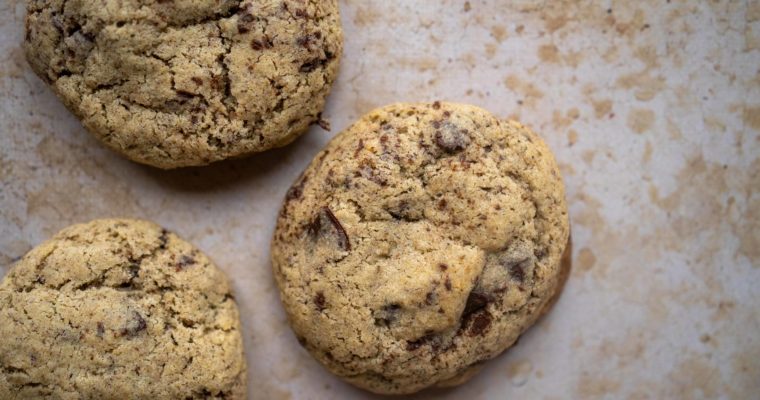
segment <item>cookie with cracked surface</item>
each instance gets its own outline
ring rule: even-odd
[[[0,284],[0,370],[0,399],[54,398],[59,399],[244,399],[246,394],[245,364],[238,310],[224,274],[201,252],[172,233],[146,221],[110,219],[71,226],[32,250],[15,265]]]
[[[27,59],[35,72],[49,84],[64,103],[83,123],[85,127],[109,147],[135,161],[163,168],[204,165],[219,160],[247,155],[288,144],[319,119],[326,97],[335,78],[342,49],[342,34],[337,0],[103,0],[28,0],[25,42]]]
[[[280,213],[271,250],[274,272],[292,328],[302,344],[333,373],[358,386],[381,394],[411,393],[428,387],[458,385],[476,372],[481,363],[505,351],[547,309],[560,290],[566,272],[560,261],[569,239],[569,224],[563,184],[552,153],[536,134],[516,122],[499,120],[483,109],[466,105],[436,102],[428,104],[396,104],[372,111],[332,140],[290,189]]]

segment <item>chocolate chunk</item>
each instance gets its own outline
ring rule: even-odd
[[[237,26],[239,34],[240,33],[246,33],[250,31],[250,23],[254,20],[254,16],[248,13],[241,15],[238,20]]]
[[[447,153],[452,154],[464,150],[469,145],[470,141],[467,129],[462,129],[450,122],[445,122],[440,125],[440,129],[435,132],[434,140],[437,146],[439,147]]]
[[[398,220],[402,220],[410,222],[419,221],[423,216],[422,211],[413,207],[405,200],[402,200],[385,207],[386,211],[395,219]]]
[[[325,56],[323,57],[313,59],[305,62],[300,66],[299,71],[303,73],[308,73],[313,71],[318,68],[322,68],[330,61],[334,58],[334,54],[328,51],[325,51]]]
[[[426,294],[425,303],[427,305],[432,305],[435,298],[435,293],[432,291],[431,291]]]
[[[305,48],[309,50],[313,50],[316,48],[315,44],[320,40],[322,36],[321,32],[317,32],[315,33],[311,33],[297,38],[296,43],[300,46]]]
[[[342,248],[347,251],[351,250],[350,242],[347,234],[345,230],[337,218],[328,207],[324,207],[324,211],[327,215],[330,221],[338,232],[339,239],[339,243]]]
[[[490,297],[482,293],[478,293],[473,290],[468,297],[462,316],[462,319],[467,319],[471,315],[485,308],[490,301]]]
[[[126,336],[127,338],[131,338],[136,336],[142,331],[147,329],[147,323],[143,317],[137,312],[133,310],[131,317],[127,321],[125,325],[119,332],[119,336]]]
[[[407,341],[406,351],[414,351],[416,350],[423,345],[427,343],[428,339],[427,337],[423,337],[414,341]]]
[[[252,40],[251,45],[252,49],[259,51],[264,49],[268,49],[273,47],[273,43],[272,42],[268,37],[263,37],[265,38],[258,39],[254,39]]]
[[[440,265],[439,263],[439,269],[442,271],[446,271],[448,268],[449,267],[445,264],[441,263]]]
[[[167,248],[166,247],[168,240],[168,233],[169,233],[166,229],[162,229],[159,238],[159,242],[160,244],[158,248],[162,250]]]
[[[364,143],[363,139],[360,138],[356,149],[354,153],[354,158],[358,157],[359,153],[364,149]]]
[[[429,344],[434,349],[432,350],[437,350],[440,344],[435,340],[436,338],[433,331],[427,330],[424,336],[412,341],[407,341],[406,351],[414,351],[421,347],[421,346]]]
[[[351,251],[351,245],[347,233],[340,222],[328,207],[322,207],[317,214],[307,226],[307,231],[310,236],[316,239],[323,235],[328,225],[324,223],[325,221],[333,227],[337,236],[338,246],[345,251]]]
[[[199,77],[192,77],[191,80],[199,86],[203,84],[203,79]]]
[[[308,73],[313,71],[319,68],[324,66],[326,62],[326,60],[322,59],[313,59],[304,63],[300,66],[299,71],[302,73]]]
[[[130,275],[130,281],[138,277],[141,266],[141,259],[140,261],[131,263],[128,268],[128,272]]]
[[[526,276],[526,272],[525,272],[527,265],[531,260],[527,259],[522,261],[508,266],[509,275],[513,278],[512,279],[520,283],[524,283]]]
[[[72,58],[81,59],[79,60],[86,58],[89,53],[95,45],[94,41],[94,37],[92,34],[86,33],[80,30],[75,31],[68,38],[64,39],[64,43],[67,47],[68,52]]]
[[[186,255],[182,255],[179,260],[175,267],[175,271],[180,271],[186,268],[191,265],[195,265],[196,261],[193,257]]]
[[[548,254],[547,250],[544,248],[539,248],[534,250],[534,254],[537,259],[540,259],[544,257]]]
[[[363,177],[381,186],[387,186],[387,180],[382,174],[377,171],[375,166],[373,162],[369,160],[365,159],[359,163],[360,170],[356,171],[354,175],[357,177]]]
[[[315,297],[314,300],[317,310],[321,312],[325,309],[325,304],[326,300],[323,292],[318,292]]]
[[[483,335],[487,331],[490,326],[492,321],[492,317],[489,312],[485,311],[486,312],[481,312],[474,315],[471,321],[468,331],[468,336],[474,336]]]
[[[96,335],[101,338],[102,338],[105,332],[105,330],[104,326],[102,322],[97,322],[96,327],[97,327],[96,332],[97,332]]]
[[[375,324],[377,326],[387,327],[398,319],[398,314],[401,309],[401,305],[394,303],[388,305],[381,307],[383,308],[374,312]]]
[[[286,195],[286,202],[298,199],[302,196],[304,186],[307,182],[309,178],[302,176],[288,191]]]
[[[313,238],[318,238],[322,229],[322,212],[320,211],[310,222],[307,227],[307,233]]]
[[[445,287],[447,291],[451,291],[452,289],[452,285],[449,277],[447,275],[445,282]]]
[[[432,105],[432,108],[436,110],[440,109],[440,107],[441,105],[439,101],[435,101]]]

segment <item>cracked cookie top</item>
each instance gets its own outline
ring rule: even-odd
[[[134,220],[97,220],[86,224],[70,226],[31,251],[17,263],[0,284],[0,370],[0,399],[56,398],[116,399],[245,399],[245,364],[238,311],[225,276],[198,250],[175,235],[152,223]]]
[[[81,119],[86,128],[111,148],[135,161],[163,168],[204,165],[215,161],[262,151],[288,144],[319,119],[328,92],[336,74],[342,49],[342,37],[339,12],[336,0],[84,0],[29,0],[27,9],[25,51],[33,70],[50,85],[69,109]]]
[[[272,262],[283,302],[298,340],[328,369],[354,384],[378,393],[411,393],[427,387],[461,383],[484,361],[504,351],[544,312],[560,288],[564,272],[560,262],[570,234],[562,180],[550,150],[537,135],[516,122],[499,120],[486,111],[472,106],[437,102],[429,104],[396,104],[370,112],[331,141],[289,190],[279,217],[272,247]]]

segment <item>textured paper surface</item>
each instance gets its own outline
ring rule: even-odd
[[[270,270],[268,245],[279,204],[290,183],[326,141],[366,111],[390,102],[440,99],[473,103],[502,116],[519,119],[542,135],[556,154],[566,181],[574,241],[574,270],[558,305],[507,354],[491,362],[472,382],[453,390],[419,394],[418,398],[634,398],[757,398],[760,388],[760,109],[760,1],[750,0],[716,1],[357,1],[341,1],[346,48],[338,80],[324,115],[332,122],[332,133],[315,128],[291,146],[247,159],[196,169],[165,172],[128,162],[100,146],[28,68],[20,46],[23,36],[24,2],[7,0],[0,5],[0,261],[3,275],[14,260],[61,228],[98,217],[125,216],[153,219],[196,244],[230,275],[242,310],[251,399],[323,399],[372,397],[333,378],[302,350],[287,326]]]

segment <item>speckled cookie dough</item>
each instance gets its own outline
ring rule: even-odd
[[[89,131],[111,148],[135,161],[163,168],[202,165],[286,145],[320,119],[325,100],[336,74],[342,50],[342,35],[337,0],[147,0],[107,0],[101,1],[29,0],[26,24],[25,51],[29,62],[36,73],[46,81]]]
[[[333,373],[358,386],[379,393],[411,393],[428,387],[460,384],[476,372],[481,363],[502,353],[541,315],[556,296],[566,275],[560,262],[570,235],[563,183],[550,150],[537,135],[514,121],[501,121],[486,111],[472,106],[437,102],[430,104],[398,104],[372,111],[331,141],[290,189],[278,220],[272,247],[273,268],[290,322],[300,342]]]
[[[0,399],[244,399],[246,391],[245,364],[238,311],[225,276],[198,250],[175,235],[150,222],[112,219],[71,226],[31,251],[16,264],[0,285]]]

